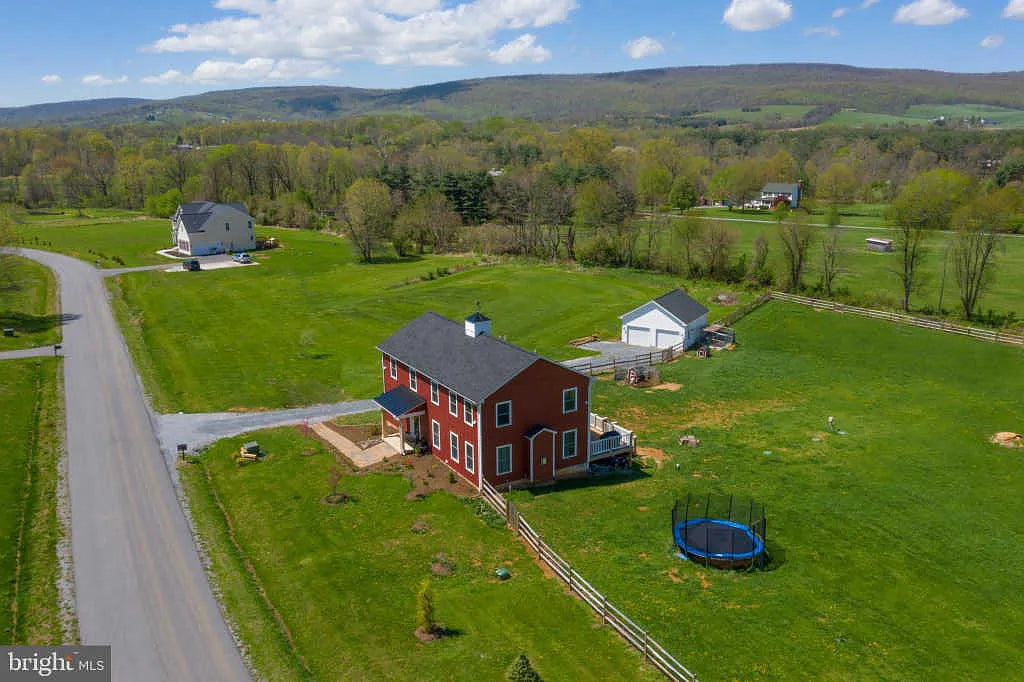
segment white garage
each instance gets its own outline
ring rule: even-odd
[[[702,332],[707,323],[708,309],[680,289],[676,288],[660,297],[648,302],[621,316],[622,324],[622,342],[631,345],[648,347],[667,348],[682,344],[687,349],[699,341]]]

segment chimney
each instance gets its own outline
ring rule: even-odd
[[[477,311],[465,319],[465,334],[471,338],[475,338],[485,334],[490,334],[491,328],[491,323],[490,319],[483,315],[479,310],[480,306],[477,301]]]

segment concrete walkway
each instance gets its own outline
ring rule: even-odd
[[[388,457],[397,455],[398,451],[388,444],[383,442],[363,450],[350,440],[322,423],[318,423],[312,426],[313,431],[321,438],[326,441],[333,447],[344,455],[358,468],[364,468],[382,461]]]

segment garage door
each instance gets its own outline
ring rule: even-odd
[[[648,328],[633,326],[629,326],[627,329],[627,343],[631,345],[644,346],[651,346],[651,330]]]
[[[656,332],[656,341],[655,346],[659,348],[668,348],[679,343],[682,339],[681,334],[677,331],[673,330],[657,329]]]

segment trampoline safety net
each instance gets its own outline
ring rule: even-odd
[[[764,568],[769,561],[766,549],[766,519],[764,506],[750,500],[741,500],[732,496],[688,494],[685,499],[677,499],[672,510],[672,531],[677,546],[688,559],[707,566],[725,569],[741,569]]]

